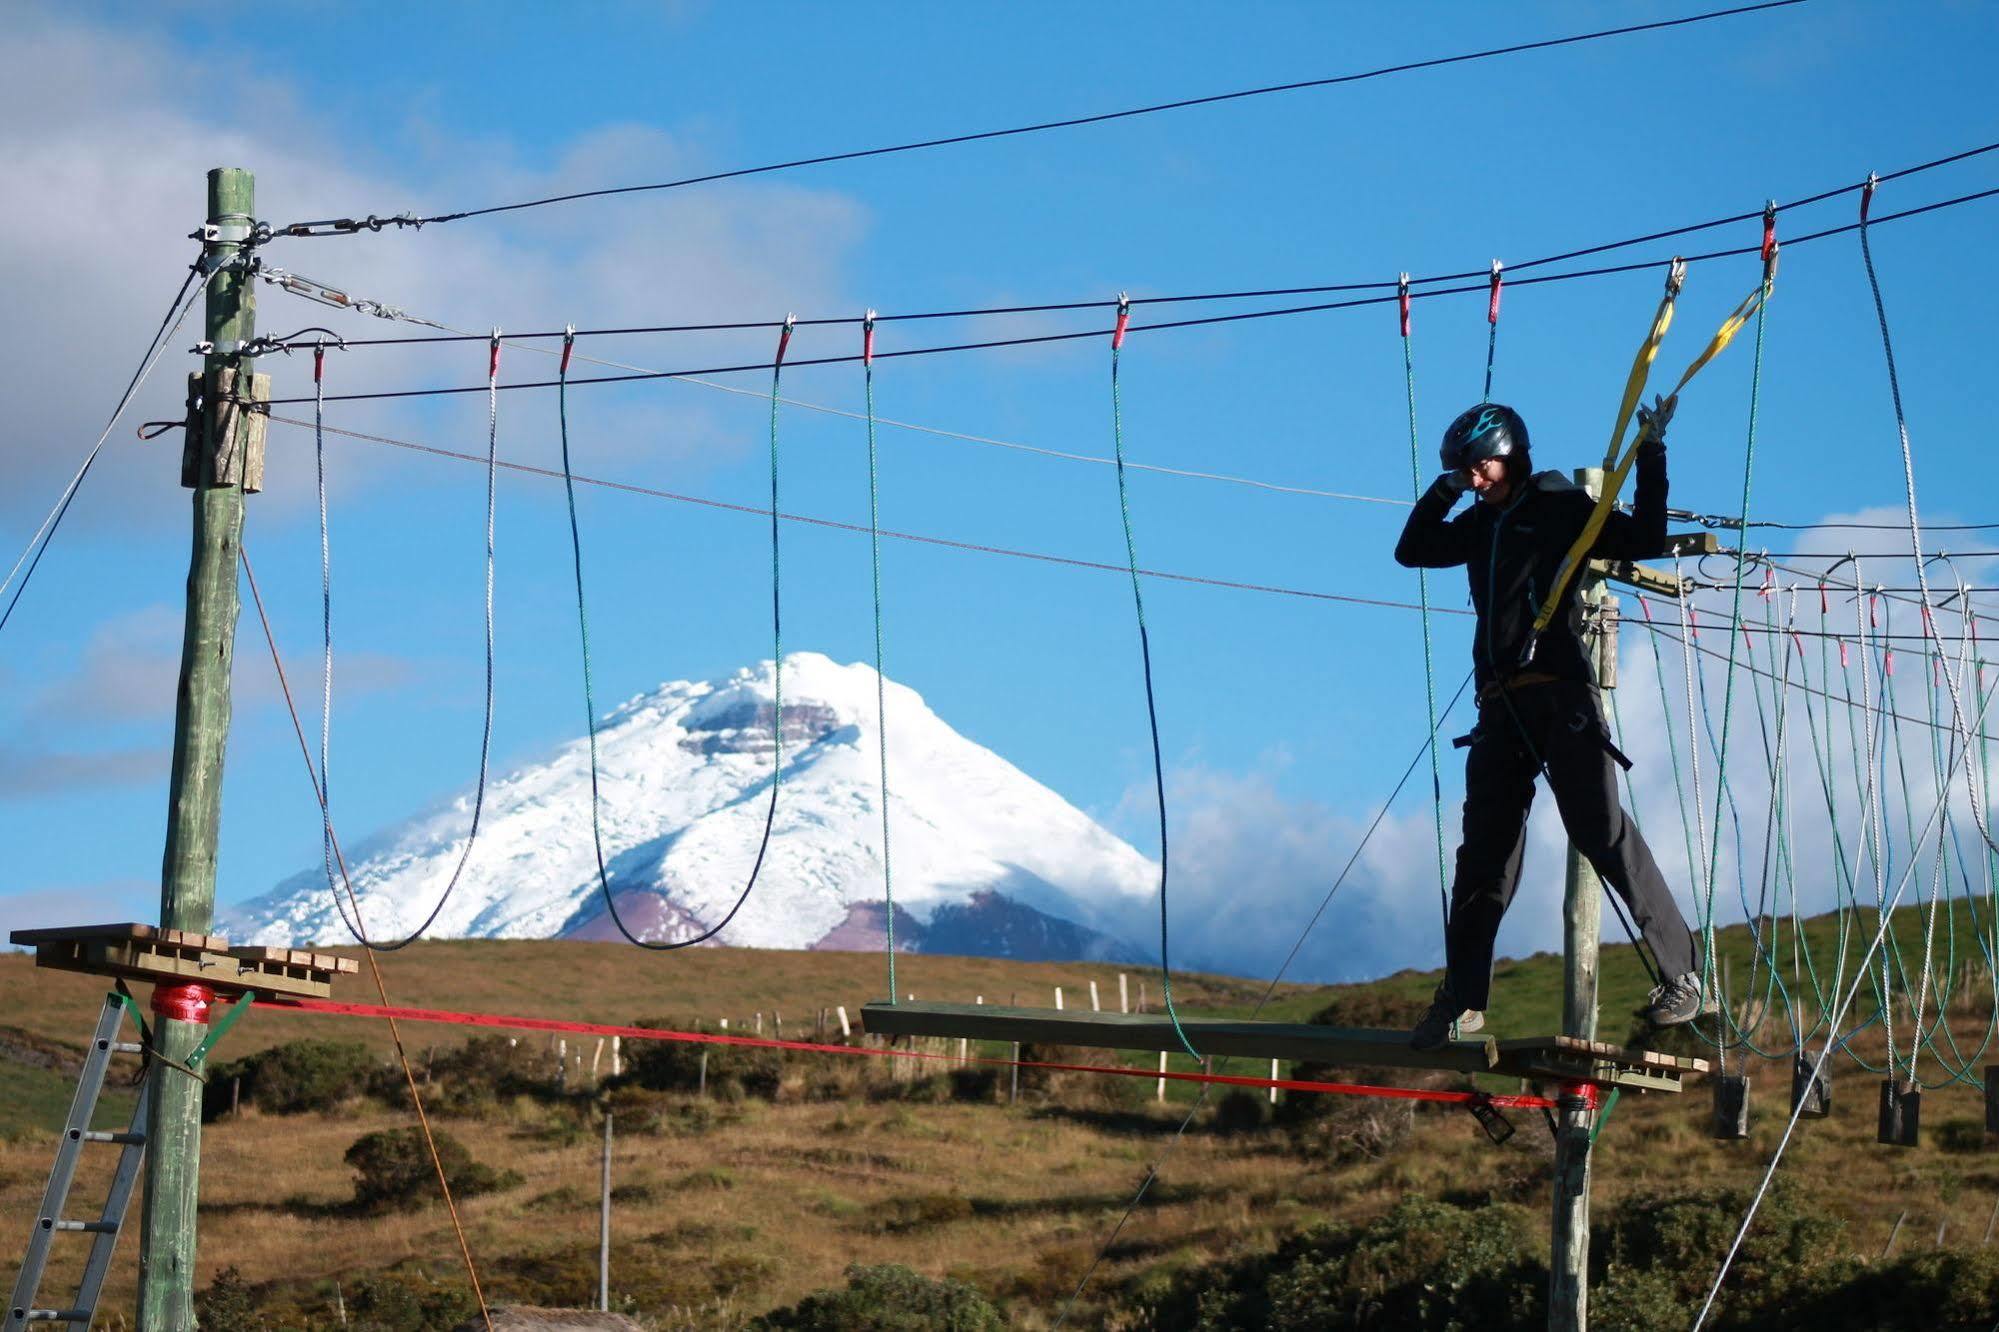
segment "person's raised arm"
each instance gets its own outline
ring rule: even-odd
[[[1676,401],[1670,398],[1649,409],[1640,404],[1638,415],[1642,434],[1635,462],[1636,484],[1631,513],[1611,512],[1592,553],[1601,557],[1637,560],[1659,558],[1666,550],[1668,478],[1664,434]]]
[[[1444,568],[1468,563],[1471,543],[1468,514],[1451,521],[1449,512],[1469,486],[1463,473],[1453,471],[1441,475],[1415,503],[1393,553],[1398,563],[1408,568]]]

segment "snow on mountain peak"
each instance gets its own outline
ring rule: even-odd
[[[1052,791],[950,728],[909,688],[884,680],[889,744],[890,815],[899,946],[1021,956],[1139,956],[1114,933],[1134,900],[1155,891],[1157,867]],[[627,701],[605,716],[597,735],[605,870],[622,919],[645,938],[686,938],[722,918],[744,889],[763,829],[772,781],[772,728],[780,681],[768,659],[716,680],[670,682]],[[795,652],[782,659],[783,764],[769,851],[754,891],[718,943],[789,948],[879,946],[884,924],[876,673],[865,663],[842,665],[817,652]],[[584,737],[491,782],[478,843],[432,937],[617,937],[604,909],[589,821],[589,748]],[[470,800],[465,794],[358,847],[350,869],[370,937],[399,936],[419,923],[443,890],[464,847]],[[224,914],[226,933],[249,943],[345,942],[324,875],[317,867]]]

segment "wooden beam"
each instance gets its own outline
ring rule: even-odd
[[[1163,1015],[1080,1012],[924,1001],[895,1004],[872,1002],[862,1008],[863,1027],[869,1034],[1075,1045],[1098,1048],[1171,1052],[1185,1049],[1169,1018]],[[1494,1071],[1497,1059],[1496,1043],[1483,1037],[1452,1042],[1433,1052],[1411,1050],[1405,1032],[1183,1016],[1179,1023],[1198,1052],[1211,1055],[1366,1066],[1435,1069],[1473,1073]]]
[[[1436,1051],[1411,1050],[1406,1032],[1219,1018],[1181,1018],[1181,1025],[1202,1055],[1313,1062],[1335,1066],[1404,1068],[1514,1076],[1546,1081],[1588,1083],[1646,1091],[1679,1092],[1683,1076],[1708,1071],[1706,1062],[1561,1036],[1498,1040],[1483,1036],[1450,1043]],[[1170,1053],[1184,1049],[1169,1019],[1161,1015],[1099,1013],[920,1001],[895,1004],[877,1001],[862,1008],[863,1029],[872,1035],[1037,1043]]]

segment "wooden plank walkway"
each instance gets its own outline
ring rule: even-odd
[[[1497,1040],[1483,1035],[1451,1042],[1432,1052],[1410,1049],[1406,1032],[1220,1018],[1182,1017],[1180,1024],[1196,1050],[1205,1055],[1314,1062],[1334,1066],[1410,1068],[1584,1082],[1642,1090],[1679,1091],[1684,1074],[1707,1072],[1707,1062],[1565,1037]],[[876,1001],[862,1007],[863,1030],[876,1035],[1072,1045],[1108,1049],[1185,1052],[1170,1019],[1162,1014],[1124,1014],[913,1001],[896,1004]]]
[[[147,982],[198,982],[224,993],[254,992],[260,995],[329,998],[335,977],[358,972],[358,963],[336,955],[281,948],[250,946],[231,948],[223,938],[138,923],[114,924],[12,931],[9,942],[35,948],[37,966]]]

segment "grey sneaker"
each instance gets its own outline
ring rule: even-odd
[[[1718,1013],[1718,1004],[1714,996],[1703,992],[1702,979],[1698,973],[1688,972],[1651,990],[1648,1004],[1637,1013],[1655,1027],[1660,1028],[1686,1024],[1698,1018]]]
[[[1440,987],[1431,1005],[1412,1031],[1409,1038],[1410,1047],[1420,1052],[1438,1049],[1453,1039],[1482,1029],[1484,1022],[1483,1013],[1462,1009]]]

